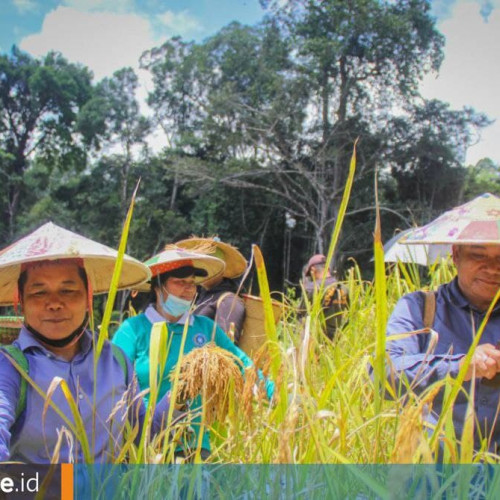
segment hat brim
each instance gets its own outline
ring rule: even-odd
[[[225,265],[224,261],[216,257],[194,253],[179,247],[178,249],[168,249],[148,259],[145,263],[149,268],[153,277],[164,272],[168,271],[168,265],[166,269],[165,264],[174,264],[178,262],[190,262],[185,265],[189,265],[201,272],[194,274],[195,283],[200,284],[224,273]],[[206,275],[201,276],[202,272]]]
[[[199,238],[193,237],[176,242],[177,246],[196,252],[197,249],[204,248],[204,250],[200,250],[200,253],[206,253],[210,255],[214,255],[215,249],[219,249],[223,254],[223,259],[226,265],[223,275],[223,277],[230,278],[235,278],[242,275],[245,271],[247,267],[247,261],[237,248],[229,244],[209,238]]]
[[[465,245],[500,245],[500,198],[489,193],[485,193],[469,202],[452,209],[446,212],[433,221],[422,227],[416,229],[401,239],[401,243],[408,245],[428,244]]]
[[[118,252],[111,248],[50,223],[48,223],[6,248],[0,255],[0,305],[5,306],[13,303],[22,264],[47,260],[59,261],[78,258],[83,260],[83,264],[92,287],[94,294],[107,293],[110,288]],[[124,254],[121,273],[118,283],[118,289],[134,288],[149,279],[150,271],[143,263]]]

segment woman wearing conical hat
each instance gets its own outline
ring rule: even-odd
[[[50,463],[55,457],[58,462],[106,462],[119,454],[123,440],[123,430],[129,416],[142,425],[145,411],[144,405],[130,402],[130,414],[126,405],[117,405],[127,393],[134,395],[134,371],[123,353],[105,340],[100,355],[96,354],[96,339],[88,327],[94,293],[103,293],[109,290],[117,253],[112,249],[52,224],[48,223],[9,247],[0,254],[0,305],[20,304],[24,317],[24,322],[17,340],[9,347],[0,351],[0,461],[13,460],[31,463]],[[76,403],[88,440],[93,446],[88,455],[84,456],[83,447],[59,413],[46,403],[47,396],[41,396],[30,384],[26,384],[13,360],[26,362],[28,375],[44,394],[51,392],[51,384],[58,378],[66,383]],[[149,278],[149,269],[131,257],[125,256],[119,283],[120,288],[134,286]],[[73,415],[61,387],[50,394],[50,399],[74,426]],[[158,404],[153,432],[159,429],[159,422],[168,407],[167,398]],[[60,439],[59,435],[64,427],[70,439]]]
[[[169,394],[171,387],[169,376],[179,360],[185,328],[186,332],[183,354],[185,355],[195,349],[203,346],[212,341],[218,346],[228,351],[241,360],[245,367],[253,366],[251,359],[233,343],[220,327],[209,318],[189,313],[196,294],[197,285],[223,274],[225,266],[223,261],[213,256],[191,252],[182,248],[168,246],[166,250],[146,261],[152,273],[151,284],[150,303],[144,312],[124,321],[113,337],[113,342],[122,348],[134,364],[141,390],[148,389],[150,382],[150,363],[149,348],[151,331],[154,323],[166,322],[168,330],[168,353],[159,390],[159,398]],[[192,440],[184,444],[182,453],[185,458],[192,458],[198,445],[200,429],[202,403],[199,396],[189,404],[192,414],[197,414],[190,423],[195,433]],[[209,434],[205,431],[202,436],[201,457],[206,458],[210,452]],[[274,389],[274,383],[265,380],[268,397],[272,396]]]
[[[176,245],[198,253],[208,254],[222,259],[226,265],[224,272],[209,280],[204,281],[198,289],[194,314],[206,316],[212,319],[238,344],[245,318],[245,306],[243,301],[238,295],[238,283],[235,279],[243,274],[247,266],[247,261],[236,247],[221,241],[218,237],[208,238],[191,237],[177,242]]]

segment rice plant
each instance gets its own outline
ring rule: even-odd
[[[343,464],[431,463],[438,459],[439,443],[445,443],[445,454],[439,458],[447,463],[497,462],[500,457],[488,453],[487,438],[479,451],[473,452],[470,425],[459,449],[451,418],[451,411],[467,366],[466,362],[457,380],[444,379],[417,396],[409,385],[405,387],[406,396],[400,397],[387,378],[387,362],[385,351],[385,322],[396,302],[403,294],[420,289],[432,289],[450,280],[454,272],[449,262],[441,262],[429,267],[427,276],[422,277],[415,265],[400,264],[385,267],[379,225],[375,235],[375,281],[365,281],[358,266],[354,264],[343,279],[349,290],[350,304],[342,325],[333,340],[326,338],[321,302],[322,286],[311,301],[305,301],[306,316],[297,315],[298,300],[284,297],[285,312],[277,326],[274,322],[264,260],[257,246],[253,249],[260,290],[266,313],[265,325],[268,341],[261,354],[266,375],[274,380],[277,389],[269,402],[261,391],[254,389],[258,379],[256,371],[246,370],[244,384],[238,379],[239,371],[224,370],[223,377],[229,382],[222,387],[212,371],[207,375],[192,363],[207,362],[208,351],[180,359],[173,373],[167,375],[172,379],[172,401],[176,402],[178,394],[198,391],[205,395],[201,412],[201,425],[211,431],[213,449],[208,461],[212,463],[255,464]],[[175,421],[173,403],[161,434],[152,437],[150,427],[169,344],[165,329],[159,325],[152,333],[150,401],[145,425],[138,440],[138,425],[123,422],[123,440],[119,445],[119,453],[109,455],[111,463],[148,464],[173,463],[178,442],[186,431],[187,421]],[[444,390],[448,401],[435,431],[427,428],[422,417],[423,406],[431,404],[438,390]],[[331,261],[340,233],[355,170],[354,154],[349,178],[328,253],[327,264]],[[116,284],[114,279],[97,346],[97,356],[107,335]],[[74,438],[88,451],[93,437],[83,435],[83,427],[68,424]],[[125,225],[116,269],[118,274],[132,214],[131,207]],[[140,471],[128,479],[130,491],[139,491],[145,478]],[[210,401],[218,400],[212,392],[217,392],[221,403],[209,408]],[[193,390],[195,380],[206,376],[211,380],[197,380],[199,387]],[[91,463],[90,452],[85,457]]]

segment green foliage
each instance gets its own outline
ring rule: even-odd
[[[359,137],[357,170],[352,196],[333,259],[334,267],[345,271],[353,257],[370,276],[372,251],[371,236],[375,221],[373,180],[377,171],[381,213],[383,218],[382,241],[392,236],[394,229],[424,223],[438,213],[483,191],[496,191],[495,167],[462,167],[465,150],[488,120],[470,109],[456,111],[437,101],[422,102],[418,97],[418,82],[428,71],[437,70],[442,59],[443,38],[437,30],[426,0],[387,1],[383,0],[291,0],[287,2],[262,1],[268,9],[266,20],[252,27],[233,22],[199,44],[176,37],[142,54],[141,65],[151,73],[154,86],[147,100],[154,113],[151,119],[143,116],[136,97],[138,80],[132,69],[125,68],[93,85],[89,69],[70,63],[57,53],[38,60],[14,48],[11,54],[0,56],[0,211],[0,237],[6,243],[49,219],[115,246],[119,238],[117,221],[124,214],[133,184],[142,178],[127,251],[144,259],[168,243],[191,234],[216,234],[236,245],[248,256],[251,243],[258,243],[268,263],[269,280],[274,289],[288,282],[297,283],[302,265],[312,253],[325,252],[337,219],[354,141]],[[152,156],[146,147],[146,137],[153,127],[159,127],[166,135],[165,150]],[[297,221],[293,230],[286,226],[286,216]]]
[[[81,160],[81,150],[72,135],[78,110],[90,97],[92,91],[90,73],[86,68],[67,62],[60,54],[50,53],[43,59],[37,60],[14,47],[10,55],[0,55],[0,139],[1,163],[5,194],[1,207],[5,219],[7,234],[2,235],[12,237],[15,230],[15,224],[21,198],[28,195],[24,182],[24,177],[30,165],[27,157],[35,152],[44,157],[52,164],[64,165],[74,158]]]
[[[467,166],[467,171],[464,188],[464,200],[472,199],[484,193],[488,192],[496,195],[500,195],[500,176],[499,165],[495,164],[490,158],[481,159],[476,165]]]
[[[386,170],[381,176],[382,210],[393,210],[384,229],[391,236],[393,226],[407,227],[415,220],[422,222],[433,212],[456,202],[465,177],[460,166],[465,147],[472,142],[473,131],[489,123],[485,117],[468,110],[454,111],[435,101],[419,104],[418,84],[425,73],[439,68],[442,57],[443,38],[429,13],[429,2],[425,0],[394,2],[371,0],[339,1],[296,0],[285,2],[264,2],[271,12],[262,24],[251,27],[233,23],[202,43],[186,43],[177,37],[143,55],[143,66],[153,74],[154,88],[149,97],[157,121],[168,134],[170,143],[190,159],[178,173],[179,182],[187,181],[209,198],[202,209],[218,232],[223,232],[233,218],[219,217],[221,202],[202,189],[221,191],[220,185],[229,186],[224,199],[240,199],[243,189],[250,193],[245,198],[249,211],[260,202],[275,212],[288,213],[301,223],[302,234],[310,243],[302,246],[310,252],[325,252],[339,209],[353,143],[359,136],[358,167],[352,202],[334,260],[337,265],[345,265],[346,254],[368,260],[371,255],[370,236],[373,226],[373,178],[375,169]],[[417,203],[425,205],[431,212],[415,214]],[[408,187],[417,182],[419,188],[413,191]],[[277,232],[283,234],[283,224]]]
[[[474,130],[485,126],[488,122],[486,117],[469,109],[461,111],[450,110],[447,104],[434,100],[413,107],[411,113],[415,118],[411,121],[405,118],[398,118],[392,121],[392,138],[393,148],[389,158],[391,173],[396,181],[399,196],[411,210],[417,224],[425,223],[443,211],[463,201],[462,190],[467,173],[462,161],[465,154],[465,148],[474,140]]]

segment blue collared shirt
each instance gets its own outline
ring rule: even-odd
[[[433,328],[438,334],[438,340],[434,350],[429,349],[430,335],[425,333],[391,341],[389,336],[424,329],[424,293],[418,292],[410,293],[399,300],[389,320],[387,327],[388,342],[386,347],[396,374],[403,372],[415,391],[420,392],[437,380],[441,380],[448,374],[452,377],[457,377],[460,360],[466,355],[485,316],[485,312],[475,309],[462,294],[456,279],[438,288],[436,296],[436,309]],[[473,382],[475,386],[475,396],[474,407],[477,424],[475,436],[475,446],[479,446],[480,438],[492,436],[492,449],[495,445],[500,446],[500,422],[498,422],[500,388],[484,385],[477,377]],[[479,344],[489,343],[496,345],[500,340],[500,306],[496,305],[480,339]],[[468,399],[465,394],[459,393],[454,406],[453,417],[457,439],[461,437]],[[441,391],[433,401],[433,415],[429,415],[428,420],[434,423],[442,408],[443,396]],[[466,394],[470,394],[471,381],[463,383]]]
[[[117,455],[122,445],[122,434],[128,420],[138,418],[139,426],[144,421],[145,409],[141,398],[133,399],[138,391],[132,366],[127,359],[128,371],[127,375],[115,357],[110,342],[105,342],[101,354],[95,364],[94,342],[90,332],[86,331],[80,340],[80,351],[69,361],[55,355],[41,344],[23,327],[14,345],[21,349],[28,361],[30,377],[46,395],[59,378],[65,381],[76,403],[84,425],[90,449],[91,459],[95,462],[110,462],[113,456]],[[83,462],[84,458],[81,445],[61,417],[52,407],[45,405],[45,401],[28,382],[25,412],[14,422],[20,387],[20,375],[5,355],[0,355],[0,461],[13,460],[31,463],[47,463],[51,460],[59,438],[61,445],[56,462]],[[73,423],[72,412],[60,386],[54,389],[50,398],[68,419]],[[168,408],[168,399],[164,398],[157,406],[153,423],[153,432],[159,431],[161,419]],[[63,432],[64,428],[68,430],[68,436]]]
[[[149,304],[144,313],[148,320],[153,324],[158,322],[162,323],[164,322],[168,322],[165,317],[160,314],[156,309],[153,304]],[[186,311],[175,323],[184,326],[189,321],[189,326],[192,326],[194,321],[193,315]]]

